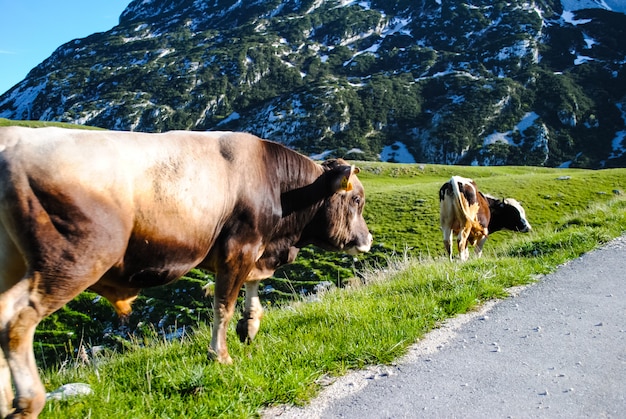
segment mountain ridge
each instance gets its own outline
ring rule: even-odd
[[[622,45],[626,15],[610,10],[610,2],[581,1],[487,2],[398,1],[391,5],[382,1],[255,1],[247,3],[230,0],[203,1],[135,0],[128,5],[115,28],[64,44],[0,99],[0,117],[15,119],[38,119],[94,125],[119,130],[162,131],[172,129],[227,129],[247,131],[286,144],[306,154],[366,159],[397,158],[394,148],[406,148],[414,162],[489,165],[506,164],[587,167],[626,166],[623,140],[626,122],[625,49]]]

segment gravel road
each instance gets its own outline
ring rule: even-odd
[[[485,304],[479,311],[452,319],[416,344],[394,366],[380,366],[350,373],[326,387],[318,398],[304,408],[282,406],[266,411],[263,418],[272,418],[506,418],[626,418],[626,235],[602,247],[562,266],[554,273],[543,277],[534,285],[511,290],[511,298]]]

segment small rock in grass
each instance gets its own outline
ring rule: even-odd
[[[46,394],[46,400],[66,400],[64,399],[80,396],[84,396],[92,394],[93,392],[91,388],[88,384],[80,383],[69,383],[71,384],[66,384],[53,391]]]

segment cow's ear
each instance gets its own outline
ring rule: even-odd
[[[358,173],[358,169],[353,166],[347,165],[338,165],[332,169],[331,174],[331,189],[333,193],[338,192],[345,192],[353,190],[353,184],[350,178],[353,174]]]

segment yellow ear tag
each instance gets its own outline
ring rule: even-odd
[[[348,177],[344,177],[341,182],[341,189],[347,191],[351,191],[353,187],[352,183],[350,181],[349,183]]]

